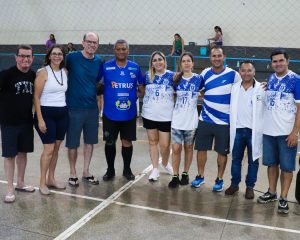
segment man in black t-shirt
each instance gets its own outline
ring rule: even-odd
[[[16,65],[6,70],[0,72],[0,118],[2,147],[2,155],[4,158],[4,168],[7,181],[7,192],[4,199],[4,202],[11,203],[15,201],[14,187],[13,184],[15,165],[15,160],[17,164],[17,184],[15,188],[16,191],[29,192],[34,192],[34,187],[32,186],[25,185],[24,178],[28,152],[33,152],[33,124],[32,113],[33,85],[35,77],[35,73],[30,69],[33,61],[33,54],[32,47],[28,45],[20,45],[15,56]]]

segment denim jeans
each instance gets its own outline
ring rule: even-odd
[[[285,172],[291,172],[295,171],[296,167],[297,146],[291,147],[288,146],[286,140],[288,136],[287,135],[281,136],[271,136],[263,134],[263,165],[268,166],[277,166],[279,165],[281,170]]]
[[[254,162],[253,160],[252,153],[252,146],[251,142],[252,136],[252,130],[248,128],[237,128],[236,133],[236,135],[232,152],[232,160],[231,173],[232,177],[231,181],[232,185],[238,186],[241,181],[241,168],[245,150],[247,146],[248,160],[248,172],[246,178],[246,186],[252,188],[253,188],[257,179],[257,175],[259,164],[259,162],[257,158]]]

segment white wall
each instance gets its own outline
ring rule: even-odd
[[[223,29],[225,45],[240,46],[294,47],[297,49],[300,37],[299,20],[300,0],[294,0],[170,0],[47,0],[0,0],[0,44],[17,44],[21,43],[42,44],[48,39],[49,33],[54,33],[59,43],[66,43],[70,41],[77,43],[81,42],[83,34],[88,31],[94,31],[99,34],[101,43],[111,43],[120,38],[126,39],[132,44],[172,44],[173,34],[178,32],[182,35],[186,42],[193,41],[200,45],[205,44],[208,37],[213,35],[213,29],[214,25],[220,25]]]

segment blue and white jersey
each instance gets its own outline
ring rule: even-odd
[[[137,107],[136,103],[137,97],[137,86],[144,83],[142,81],[142,76],[140,68],[137,64],[133,62],[128,60],[126,67],[120,67],[116,64],[116,60],[114,59],[103,64],[103,68],[99,77],[100,79],[103,75],[104,91],[104,105],[103,114],[108,118],[115,121],[126,121],[135,118],[137,114]]]
[[[154,121],[171,121],[172,117],[172,114],[174,106],[174,92],[173,79],[174,73],[168,70],[164,74],[160,75],[155,75],[153,80],[150,80],[149,73],[147,72],[144,77],[145,91],[145,95],[143,99],[142,116],[147,119]]]
[[[285,76],[281,78],[277,77],[275,73],[271,75],[269,79],[265,96],[266,111],[265,111],[263,123],[263,133],[272,136],[276,136],[289,135],[293,128],[295,120],[297,110],[296,103],[300,103],[300,76],[289,70]]]
[[[172,118],[172,125],[171,123],[172,128],[182,130],[193,130],[197,128],[198,120],[197,103],[199,92],[203,87],[204,82],[202,77],[197,74],[193,74],[193,76],[189,78],[182,77],[179,82],[178,86],[176,88],[176,94],[177,96]]]
[[[228,67],[226,67],[222,72],[218,73],[213,72],[211,68],[207,68],[202,71],[201,76],[203,77],[204,81],[205,94],[204,95],[203,107],[199,119],[202,121],[211,123],[216,124],[225,125],[229,125],[230,102],[231,90],[233,84],[242,80],[238,72]]]

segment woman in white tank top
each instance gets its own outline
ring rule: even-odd
[[[50,195],[49,188],[58,189],[65,189],[64,185],[58,183],[55,179],[55,171],[60,145],[64,138],[67,129],[68,121],[68,114],[65,97],[65,93],[67,89],[67,73],[64,67],[65,61],[64,63],[65,56],[63,47],[58,45],[53,45],[49,50],[45,58],[45,67],[38,70],[35,81],[34,102],[35,108],[34,125],[43,143],[44,148],[40,160],[41,172],[39,192],[44,195]]]

